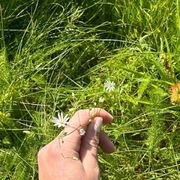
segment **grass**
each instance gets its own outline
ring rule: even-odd
[[[179,100],[172,104],[170,100],[169,88],[179,81],[180,61],[180,21],[179,0],[139,1],[121,1],[115,0],[83,1],[75,0],[69,3],[52,0],[38,1],[32,0],[27,3],[22,0],[2,1],[0,11],[1,20],[0,26],[1,32],[0,69],[0,160],[1,164],[0,171],[0,179],[38,179],[37,164],[36,156],[39,149],[53,139],[58,133],[58,129],[54,128],[50,121],[59,110],[71,115],[76,111],[82,108],[102,107],[114,115],[114,121],[111,126],[105,126],[104,128],[116,146],[117,151],[110,156],[99,151],[99,160],[101,172],[101,179],[105,180],[126,179],[180,179],[180,151]],[[103,85],[107,80],[115,82],[116,86],[113,92],[106,92]]]

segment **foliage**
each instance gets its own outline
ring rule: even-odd
[[[128,0],[114,0],[84,1],[74,0],[70,2],[54,0],[31,0],[27,2],[20,0],[9,1],[3,0],[0,5],[0,27],[1,31],[0,40],[0,145],[0,179],[38,179],[36,155],[39,149],[53,139],[58,133],[51,123],[51,119],[59,110],[68,113],[70,117],[76,110],[83,108],[102,107],[114,115],[114,121],[111,126],[105,126],[104,129],[116,145],[117,151],[111,155],[107,155],[99,150],[99,159],[102,179],[176,179],[180,178],[179,167],[180,162],[179,145],[179,116],[179,102],[171,104],[170,99],[169,88],[179,81],[180,61],[180,27],[179,0],[132,1]],[[115,91],[107,92],[103,86],[107,79],[115,83]]]

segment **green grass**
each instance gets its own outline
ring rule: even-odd
[[[111,126],[104,127],[117,149],[111,156],[99,151],[99,158],[102,180],[131,179],[180,179],[180,121],[179,104],[174,105],[170,103],[169,87],[180,80],[180,13],[178,0],[157,0],[153,1],[139,0],[124,0],[120,1],[116,0],[83,1],[61,2],[57,0],[49,0],[39,1],[31,0],[27,3],[22,0],[7,1],[2,0],[0,11],[0,70],[0,164],[0,179],[38,179],[37,164],[36,156],[39,149],[53,139],[58,133],[58,129],[54,128],[51,122],[52,117],[60,110],[70,115],[82,108],[102,107],[114,115],[114,121]],[[107,80],[115,82],[116,86],[113,92],[106,92],[103,85]],[[104,98],[103,103],[99,98]]]

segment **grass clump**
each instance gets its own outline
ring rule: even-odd
[[[39,149],[53,139],[58,133],[49,122],[57,111],[63,111],[71,115],[77,110],[84,108],[101,107],[113,114],[114,118],[112,125],[104,128],[116,146],[117,150],[113,155],[106,155],[99,151],[99,159],[102,179],[178,179],[180,159],[179,148],[179,101],[172,101],[169,92],[170,87],[179,81],[179,52],[180,48],[179,43],[180,28],[179,19],[179,2],[175,0],[157,1],[115,1],[111,0],[105,1],[83,1],[61,2],[54,0],[38,1],[32,0],[27,3],[21,0],[1,2],[0,14],[1,18],[0,29],[1,27],[0,74],[0,159],[2,165],[0,169],[0,179],[38,179],[37,164],[36,156]],[[107,80],[115,83],[114,91],[107,92],[104,86]]]

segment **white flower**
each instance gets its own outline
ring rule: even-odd
[[[86,132],[82,127],[79,131],[81,137],[82,136],[83,136]]]
[[[101,97],[99,98],[99,102],[103,103],[105,100],[105,98]]]
[[[114,91],[115,87],[115,83],[112,81],[113,82],[109,81],[106,81],[105,85],[104,83],[105,90],[111,92],[109,91]]]
[[[53,117],[52,122],[55,124],[53,125],[59,127],[57,128],[64,127],[68,124],[69,117],[67,116],[69,115],[66,115],[64,116],[62,111],[60,115],[58,112],[58,117],[59,118]]]

